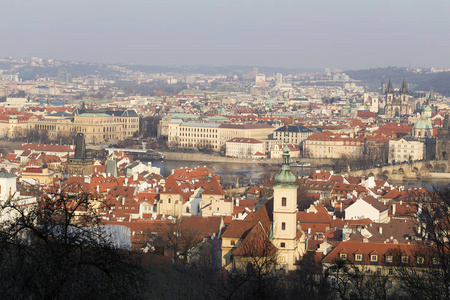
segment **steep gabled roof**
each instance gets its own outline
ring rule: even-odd
[[[277,249],[272,243],[269,239],[269,234],[265,230],[262,224],[258,223],[253,227],[239,245],[232,251],[233,255],[242,256],[260,257],[272,255],[276,253]]]
[[[164,190],[160,192],[162,193],[160,194],[182,194],[182,190],[181,190],[173,176],[174,175],[170,175],[167,179],[165,183]]]
[[[225,193],[219,183],[217,177],[213,176],[215,177],[212,177],[209,183],[204,187],[205,191],[201,194],[204,195],[221,195],[221,196],[225,195]]]

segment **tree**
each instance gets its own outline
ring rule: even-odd
[[[328,274],[323,272],[322,271],[322,265],[315,260],[315,252],[307,252],[299,262],[298,268],[294,276],[287,278],[288,286],[287,285],[288,298],[305,299],[326,299],[330,297],[331,293],[331,288],[329,282]]]
[[[152,230],[148,230],[144,234],[144,240],[147,245],[154,249],[161,248],[161,247],[170,254],[174,262],[181,262],[186,265],[189,261],[189,257],[193,248],[203,240],[200,230],[185,225],[182,218],[180,219],[175,219],[161,222]]]
[[[0,266],[3,270],[0,274],[0,298],[5,299],[43,298],[54,299],[107,298],[117,297],[124,298],[134,298],[143,292],[143,271],[131,252],[118,249],[114,244],[114,239],[107,233],[90,201],[92,197],[90,193],[62,191],[39,199],[36,205],[31,204],[25,205],[19,200],[10,199],[4,202],[1,208],[2,224],[0,231]],[[78,214],[82,210],[86,214]]]
[[[433,192],[424,194],[411,194],[410,198],[415,199],[419,199],[419,209],[418,218],[421,225],[421,229],[422,241],[419,240],[416,248],[407,262],[403,262],[397,269],[397,277],[404,284],[405,288],[411,296],[418,297],[424,299],[450,299],[450,235],[450,187],[435,187]],[[400,257],[401,253],[396,256]]]
[[[159,123],[161,119],[161,117],[157,116],[150,116],[142,117],[142,115],[139,119],[139,124],[140,126],[139,131],[139,135],[145,137],[157,137],[157,128]]]

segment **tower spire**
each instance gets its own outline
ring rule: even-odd
[[[408,87],[405,76],[403,79],[403,80],[400,92],[402,93],[400,94],[408,94]]]
[[[392,93],[394,92],[392,83],[391,78],[390,76],[389,79],[388,84],[386,90],[387,95],[388,93]]]

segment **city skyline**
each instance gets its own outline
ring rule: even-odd
[[[133,1],[125,5],[120,1],[96,2],[80,1],[68,3],[51,0],[30,3],[20,0],[0,3],[0,16],[7,26],[0,30],[0,39],[4,41],[0,56],[26,57],[35,56],[46,58],[107,63],[130,63],[146,65],[160,65],[267,66],[271,67],[360,69],[372,67],[393,66],[450,67],[450,59],[445,51],[450,45],[445,33],[450,29],[450,19],[444,18],[450,7],[449,2],[439,1],[426,2],[408,1],[365,3],[350,0],[344,4],[330,1],[287,1],[280,3],[261,1],[244,1],[211,2],[199,0],[190,2],[170,1],[159,2]]]

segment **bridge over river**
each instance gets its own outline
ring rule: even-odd
[[[382,180],[389,180],[394,182],[436,179],[450,179],[450,170],[448,161],[422,161],[400,164],[390,165],[367,169],[350,171],[348,175],[357,176],[373,176],[377,179]]]

